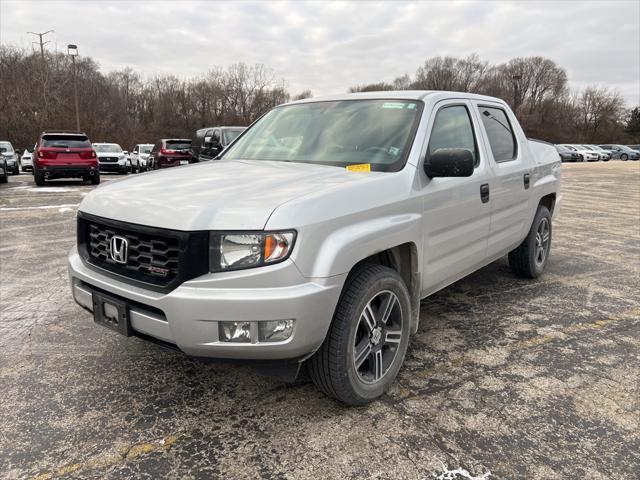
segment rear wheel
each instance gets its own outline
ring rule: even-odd
[[[44,186],[45,184],[45,177],[44,172],[38,170],[34,168],[34,179],[37,186]]]
[[[91,184],[96,185],[100,184],[100,175],[97,171],[95,175],[91,177]]]
[[[309,373],[316,386],[324,393],[348,405],[359,405],[369,403],[383,394],[393,382],[403,362],[409,339],[409,325],[411,316],[410,299],[406,285],[398,273],[389,268],[377,265],[369,265],[362,268],[350,277],[338,305],[329,331],[321,347],[309,361]]]
[[[509,265],[513,272],[518,276],[528,278],[537,278],[542,274],[548,261],[551,246],[552,230],[551,216],[549,210],[544,206],[539,206],[528,235],[518,248],[509,253]]]

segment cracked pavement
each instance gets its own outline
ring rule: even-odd
[[[425,479],[442,475],[443,465],[478,477],[491,471],[491,478],[577,478],[590,479],[637,478],[640,461],[640,162],[618,162],[563,165],[564,208],[554,225],[551,259],[546,275],[532,282],[513,277],[504,258],[421,302],[420,331],[412,338],[405,364],[393,388],[381,400],[363,408],[346,408],[318,393],[306,376],[290,385],[257,375],[250,367],[221,363],[204,363],[135,338],[126,338],[94,324],[90,315],[72,302],[66,268],[66,254],[75,241],[75,207],[92,187],[64,180],[36,189],[30,174],[13,177],[0,188],[0,478],[256,478]],[[455,473],[445,478],[465,478]]]

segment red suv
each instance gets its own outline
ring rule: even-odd
[[[148,161],[148,165],[149,169],[157,169],[189,164],[192,158],[191,145],[191,139],[160,139],[154,146],[150,154]]]
[[[33,175],[38,186],[43,186],[46,180],[58,178],[81,178],[95,185],[100,183],[99,169],[97,156],[86,134],[57,131],[55,132],[43,132],[37,142],[33,155]]]

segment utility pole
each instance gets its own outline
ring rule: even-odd
[[[43,37],[48,34],[54,32],[54,30],[50,30],[42,33],[28,32],[26,33],[31,34],[39,37],[39,41],[37,42],[32,42],[35,44],[39,44],[41,53],[41,57],[44,64],[44,45],[48,43],[50,43],[50,41],[43,41]]]
[[[79,107],[78,103],[77,80],[75,59],[78,55],[78,49],[77,45],[70,44],[67,46],[68,50],[68,55],[72,57],[73,73],[74,96],[75,104],[76,126],[76,131],[80,134]]]
[[[513,106],[514,114],[516,114],[521,101],[520,96],[520,82],[522,78],[522,74],[515,74],[512,76],[513,86],[513,92],[514,96],[513,101]]]
[[[42,87],[43,109],[43,114],[38,116],[41,129],[43,125],[48,119],[49,107],[47,95],[47,66],[44,51],[44,45],[51,42],[49,41],[44,41],[43,37],[48,34],[54,32],[54,30],[50,30],[42,33],[28,32],[27,33],[39,37],[39,41],[31,44],[39,44],[41,56],[41,77]]]

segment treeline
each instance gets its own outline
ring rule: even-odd
[[[213,125],[247,125],[267,110],[290,99],[283,80],[275,78],[273,71],[262,65],[234,64],[225,69],[213,68],[204,76],[185,80],[173,75],[160,75],[146,79],[130,68],[106,74],[100,72],[98,64],[89,57],[76,57],[76,65],[81,129],[95,142],[104,141],[117,142],[127,149],[136,143],[152,142],[163,137],[191,137],[195,129]],[[49,129],[76,130],[72,67],[70,57],[60,53],[47,53],[43,56],[8,46],[0,46],[0,70],[2,78],[0,82],[0,138],[10,140],[16,148],[32,147],[41,131]]]
[[[528,136],[556,143],[640,143],[640,131],[637,120],[639,107],[627,111],[623,98],[617,91],[598,86],[589,86],[579,92],[569,89],[566,71],[551,60],[541,57],[515,58],[504,64],[491,65],[474,54],[466,58],[440,57],[429,58],[418,68],[413,77],[406,75],[397,78],[391,82],[382,82],[352,87],[351,92],[364,91],[417,89],[422,90],[445,90],[476,93],[498,97],[508,102],[516,114]]]
[[[161,137],[190,137],[197,128],[214,125],[247,125],[270,108],[292,99],[312,96],[308,90],[292,97],[283,79],[278,78],[267,66],[238,63],[225,68],[212,68],[206,75],[187,79],[165,74],[145,79],[131,68],[104,74],[90,57],[76,57],[81,129],[94,141],[114,141],[129,149],[135,143],[152,142]],[[464,59],[441,57],[430,58],[411,77],[405,75],[393,81],[354,87],[350,91],[398,89],[431,89],[476,92],[500,97],[508,101],[515,110],[529,136],[556,142],[640,142],[638,129],[625,129],[626,118],[632,118],[619,94],[606,88],[590,87],[577,94],[568,88],[566,71],[550,60],[538,57],[515,59],[503,65],[490,65],[474,55]],[[17,149],[32,146],[41,131],[48,129],[75,129],[72,64],[69,56],[59,53],[45,52],[44,56],[11,46],[0,46],[0,139],[9,139]]]

